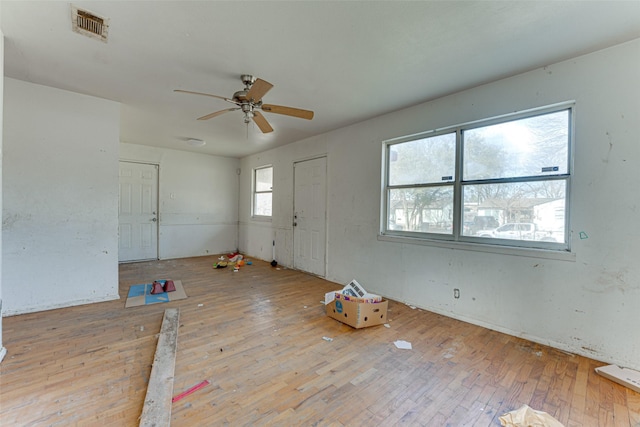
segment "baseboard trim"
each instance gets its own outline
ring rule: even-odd
[[[2,313],[2,317],[8,317],[18,315],[31,313],[51,310],[68,307],[111,301],[120,299],[120,295],[109,295],[97,298],[76,300],[53,304],[38,306],[25,307],[17,309],[5,309]]]

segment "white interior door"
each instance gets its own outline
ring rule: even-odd
[[[325,269],[326,247],[326,157],[294,163],[294,268],[324,277],[326,273]]]
[[[158,214],[157,204],[158,182],[158,166],[156,165],[128,162],[120,162],[119,181],[119,262],[158,259]]]

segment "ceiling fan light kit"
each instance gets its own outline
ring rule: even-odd
[[[244,115],[244,123],[248,124],[253,120],[263,133],[268,133],[273,131],[273,129],[265,117],[261,114],[259,110],[266,112],[284,115],[311,120],[314,115],[313,111],[283,106],[268,104],[263,104],[262,99],[267,92],[273,88],[272,84],[263,80],[247,74],[240,75],[241,80],[245,86],[243,90],[235,92],[231,98],[210,94],[176,89],[175,92],[208,96],[224,100],[237,106],[222,110],[197,118],[199,120],[207,120],[231,111],[241,110]]]

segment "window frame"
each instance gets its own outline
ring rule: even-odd
[[[537,255],[545,253],[542,257],[563,258],[563,254],[569,254],[568,259],[574,259],[571,250],[570,218],[571,200],[571,182],[573,175],[573,163],[575,112],[575,100],[531,109],[494,117],[386,140],[382,144],[382,178],[379,240],[485,251],[512,254],[519,253]],[[463,132],[469,130],[553,113],[567,111],[568,115],[567,134],[567,158],[566,173],[510,178],[463,180],[464,150]],[[564,234],[564,242],[552,242],[529,240],[516,240],[464,235],[464,187],[475,185],[538,182],[546,181],[565,181]],[[389,185],[390,174],[391,148],[396,145],[416,140],[442,135],[454,132],[456,137],[455,172],[453,180],[434,183],[406,185]],[[418,231],[392,230],[389,226],[391,203],[390,191],[399,188],[430,188],[453,185],[453,195],[452,228],[450,234],[434,233]]]
[[[252,190],[251,207],[252,219],[263,220],[271,220],[273,213],[273,174],[274,172],[273,165],[269,164],[254,168],[252,171]],[[262,215],[256,213],[256,199],[259,194],[271,194],[271,215]],[[271,169],[271,186],[269,190],[257,190],[257,180],[258,172],[265,169]]]

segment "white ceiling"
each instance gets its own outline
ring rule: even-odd
[[[2,30],[5,36],[5,76],[121,102],[121,141],[233,157],[240,157],[299,140],[455,92],[640,37],[640,1],[236,1],[78,1],[74,5],[110,19],[108,43],[79,35],[71,30],[71,3],[64,1],[1,1]],[[246,127],[238,110],[203,122],[195,118],[233,106],[220,99],[176,93],[174,88],[228,96],[243,88],[239,74],[252,74],[275,85],[262,101],[316,111],[312,121],[265,113],[275,131],[264,136],[253,123]],[[188,138],[206,139],[207,145],[197,149],[185,144]]]

